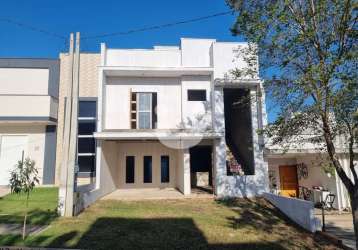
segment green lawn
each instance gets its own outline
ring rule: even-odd
[[[29,237],[23,243],[19,236],[8,235],[0,236],[0,245],[18,245],[79,248],[86,249],[337,249],[320,238],[315,237],[291,224],[270,205],[261,199],[253,200],[240,199],[228,202],[220,202],[209,199],[185,199],[181,200],[133,201],[98,201],[76,218],[60,218],[53,221],[48,229],[38,235]]]
[[[48,188],[43,187],[39,188],[35,188],[30,194],[29,207],[29,212],[28,223],[31,224],[44,225],[48,224],[57,217],[57,212],[56,212],[58,196],[58,188]],[[19,194],[9,194],[4,197],[0,198],[0,223],[22,223],[24,218],[24,214],[26,198],[25,194],[17,195]]]

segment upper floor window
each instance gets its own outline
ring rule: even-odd
[[[206,101],[206,90],[198,89],[192,90],[194,89],[189,89],[187,93],[188,97],[188,101]]]
[[[157,116],[156,112],[157,102],[157,93],[132,92],[131,97],[131,129],[153,129],[157,127]]]
[[[96,117],[97,109],[97,105],[96,100],[87,100],[79,99],[78,122],[78,156],[79,172],[79,176],[85,177],[89,176],[93,176],[95,171],[95,162],[96,156],[95,152],[96,144],[93,134],[96,130],[96,123],[97,115]]]

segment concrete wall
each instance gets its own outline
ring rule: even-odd
[[[8,94],[10,93],[16,95],[48,95],[49,86],[48,82],[49,78],[49,69],[41,68],[0,68],[0,94]]]
[[[7,96],[1,96],[0,101],[0,119],[8,118],[10,120],[14,119],[19,120],[21,117],[24,121],[31,119],[35,120],[39,118],[45,119],[46,117],[49,121],[50,118],[56,121],[57,117],[58,100],[48,95],[40,96],[9,95]]]
[[[271,203],[292,220],[305,229],[311,232],[316,232],[317,230],[321,230],[321,225],[319,219],[315,218],[314,213],[314,207],[313,203],[308,201],[292,198],[284,197],[269,193],[264,193],[264,197]]]
[[[231,71],[235,69],[243,69],[248,67],[247,63],[243,60],[243,53],[246,53],[245,48],[248,47],[247,43],[241,43],[221,42],[213,43],[212,53],[213,55],[214,79],[221,78],[227,78],[225,77],[232,78]],[[258,76],[254,76],[254,78],[258,79]],[[252,78],[250,77],[244,77],[247,78]]]
[[[130,129],[130,92],[157,92],[157,129],[179,128],[181,120],[181,95],[180,78],[170,78],[128,77],[112,77],[106,79],[105,94],[105,109],[104,114],[105,124],[104,129]]]
[[[118,157],[117,167],[118,171],[117,177],[117,188],[152,188],[156,187],[162,188],[169,187],[174,188],[177,186],[176,182],[177,178],[181,178],[176,176],[177,172],[176,169],[179,167],[177,163],[177,154],[176,150],[168,148],[164,146],[158,142],[121,142],[116,144],[118,149],[117,153]],[[135,183],[131,184],[126,183],[125,180],[126,156],[135,156]],[[143,156],[152,156],[152,183],[143,183]],[[169,158],[169,165],[170,183],[161,183],[161,168],[160,157],[168,154]]]
[[[114,66],[136,66],[159,67],[175,67],[180,66],[181,62],[181,57],[180,50],[166,49],[153,49],[155,50],[135,49],[128,50],[122,49],[107,49],[107,53],[105,63],[105,65]]]
[[[47,177],[44,183],[43,181],[44,171],[47,171],[54,167],[53,165],[45,165],[44,162],[46,150],[46,125],[39,125],[33,124],[29,126],[28,124],[24,125],[19,125],[21,124],[16,125],[12,124],[13,125],[0,125],[0,140],[2,136],[16,135],[20,135],[27,136],[28,138],[25,153],[26,153],[25,157],[29,157],[35,161],[35,165],[38,170],[38,175],[40,180],[40,184],[53,184],[53,182],[49,183]],[[19,155],[19,160],[21,160],[21,155]]]
[[[262,105],[257,105],[264,100],[256,98],[256,91],[252,89],[250,92],[251,98],[251,105],[253,146],[255,167],[255,175],[232,176],[228,176],[226,172],[226,148],[225,135],[224,104],[223,87],[215,87],[214,98],[215,102],[214,107],[215,116],[214,125],[215,132],[224,133],[223,137],[215,141],[214,148],[214,175],[216,183],[215,190],[216,188],[216,194],[220,197],[225,197],[229,196],[234,197],[251,197],[256,196],[268,191],[269,186],[268,175],[268,166],[263,156],[263,145],[259,144],[259,136],[257,132],[259,125],[259,119],[261,119],[262,110],[259,109]]]
[[[182,65],[182,66],[187,67],[211,67],[212,65],[212,49],[213,43],[217,42],[216,41],[215,39],[197,39],[183,38],[182,37],[181,42]]]
[[[39,59],[7,58],[0,58],[0,134],[7,135],[26,135],[28,138],[27,152],[28,156],[36,162],[36,166],[39,170],[39,175],[41,184],[54,184],[53,175],[55,165],[55,140],[54,140],[56,132],[55,125],[57,121],[59,82],[59,60],[55,59]],[[51,127],[51,132],[47,128]]]
[[[17,58],[0,58],[0,95],[47,95],[58,98],[59,82],[59,76],[60,72],[59,67],[59,59],[47,59],[37,58],[33,59]]]
[[[67,90],[69,82],[69,67],[70,67],[68,54],[60,53],[60,61],[61,65],[60,70],[59,106],[58,111],[58,121],[57,136],[56,159],[56,184],[59,184],[60,176],[60,169],[62,161],[63,141],[63,131],[64,119],[65,103],[65,99],[67,95]],[[79,94],[80,97],[97,97],[98,87],[98,66],[100,63],[100,54],[86,53],[81,53],[80,58],[80,71]]]
[[[211,96],[212,98],[211,85],[211,80],[210,76],[184,76],[181,81],[182,85],[182,117],[184,125],[188,128],[203,129],[207,128],[211,129],[212,127]],[[188,101],[188,90],[192,90],[190,89],[196,90],[200,89],[202,90],[206,90],[206,101]]]

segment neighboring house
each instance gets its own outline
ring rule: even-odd
[[[238,51],[238,47],[248,45],[244,43],[232,43],[218,42],[213,39],[190,39],[182,38],[180,46],[156,46],[152,49],[111,49],[102,44],[100,58],[98,62],[98,92],[93,91],[90,97],[97,97],[97,114],[92,103],[84,104],[79,113],[79,163],[81,172],[83,162],[92,162],[95,158],[95,168],[90,169],[90,176],[94,176],[92,190],[82,194],[84,206],[105,195],[118,189],[141,188],[176,188],[185,195],[189,195],[192,188],[203,185],[212,190],[218,197],[237,196],[256,196],[268,190],[268,177],[267,164],[263,158],[263,139],[255,132],[266,123],[264,95],[260,78],[236,79],[230,77],[232,69],[247,67]],[[94,151],[92,133],[94,125],[86,125],[85,121],[97,121],[94,136],[97,145]],[[240,176],[231,172],[240,166],[245,175]],[[80,89],[87,82],[80,82]],[[64,100],[60,96],[60,104]]]
[[[59,60],[55,59],[35,59],[1,58],[0,61],[0,185],[9,185],[10,172],[18,161],[22,159],[23,152],[25,158],[28,157],[35,161],[36,166],[39,171],[40,185],[54,184],[55,176],[56,129],[57,119],[59,76]]]
[[[317,145],[307,142],[303,143],[291,143],[288,148],[280,146],[267,145],[267,150],[265,153],[265,157],[268,163],[270,186],[270,192],[290,197],[296,197],[312,201],[315,203],[326,199],[326,196],[330,193],[334,195],[333,207],[338,210],[342,210],[350,207],[349,195],[344,185],[329,162],[328,155],[319,150]],[[344,149],[343,138],[338,138],[335,143],[338,158],[348,176],[353,179],[352,173],[349,169],[349,156]],[[323,192],[315,191],[317,187],[326,190]],[[358,156],[355,161],[356,167],[358,169]]]

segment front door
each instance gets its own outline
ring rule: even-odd
[[[281,193],[283,196],[292,197],[297,197],[298,195],[298,185],[297,172],[297,168],[294,164],[293,166],[281,166],[279,167],[280,179],[280,185]]]

